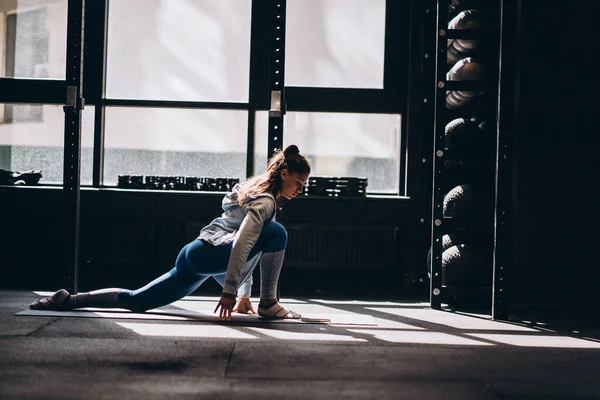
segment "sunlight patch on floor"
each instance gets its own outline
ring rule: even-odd
[[[368,342],[368,340],[360,338],[356,338],[352,336],[335,334],[315,333],[294,332],[288,331],[268,329],[249,327],[248,329],[269,337],[282,340],[307,341],[324,341],[347,342]]]
[[[118,325],[144,336],[181,337],[213,338],[234,339],[258,339],[254,336],[233,328],[204,324],[200,325],[196,324],[192,325],[172,324],[135,323],[123,323],[117,322]]]
[[[576,338],[563,336],[539,335],[519,335],[497,334],[466,334],[469,336],[475,337],[504,344],[521,347],[552,348],[570,348],[593,349],[600,349],[600,343]]]
[[[288,308],[299,313],[304,317],[317,319],[322,318],[329,319],[331,323],[338,325],[358,325],[377,326],[377,323],[370,313],[359,313],[325,306],[317,304],[297,304]],[[198,313],[213,313],[216,303],[211,303],[199,301],[198,302],[181,300],[183,301],[175,301],[172,305],[181,309],[191,311]],[[256,303],[254,304],[255,310],[259,309]],[[258,317],[249,315],[246,317],[253,317],[256,319]],[[235,318],[240,316],[234,313]],[[405,328],[409,329],[412,327],[408,326]]]
[[[388,319],[377,317],[373,317],[376,323],[378,329],[388,329],[403,330],[422,331],[426,330],[425,328],[409,324]]]
[[[526,332],[539,332],[539,330],[512,324],[461,315],[449,312],[428,309],[378,308],[367,307],[366,309],[416,320],[447,326],[458,329],[473,330],[513,331]]]
[[[216,303],[220,300],[220,296],[187,296],[180,300],[185,301],[197,301],[214,302],[216,307]],[[279,303],[292,304],[302,304],[306,302],[304,301],[295,299],[287,298],[281,298]],[[251,298],[252,303],[258,304],[260,298]]]
[[[359,334],[368,335],[380,340],[393,343],[427,344],[444,345],[456,345],[479,346],[493,346],[493,344],[483,342],[471,339],[449,334],[437,332],[398,331],[392,330],[351,329],[350,329],[348,331]]]
[[[187,301],[214,302],[216,307],[216,303],[220,300],[220,296],[187,296],[180,300]],[[295,299],[287,298],[283,298],[278,301],[287,304],[303,304],[307,302]],[[53,295],[56,291],[33,291],[33,293],[39,296],[45,297]],[[253,298],[250,300],[254,303],[258,304],[259,298]]]
[[[402,303],[398,302],[380,301],[370,301],[348,300],[333,300],[313,299],[309,299],[311,301],[324,304],[333,305],[349,305],[372,306],[389,306],[412,307],[430,307],[430,303],[428,302]]]

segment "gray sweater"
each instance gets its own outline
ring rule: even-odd
[[[241,185],[237,184],[224,198],[222,202],[223,214],[201,230],[198,238],[216,246],[226,245],[233,242],[232,249],[228,264],[223,292],[228,294],[249,297],[250,295],[252,280],[252,272],[260,258],[259,254],[248,261],[248,257],[259,237],[264,223],[275,218],[276,202],[274,197],[267,193],[257,195],[247,200],[240,206],[238,202],[238,191]]]

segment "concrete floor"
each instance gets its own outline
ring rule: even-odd
[[[326,302],[299,298],[292,306],[295,310],[317,309],[333,313],[356,313],[373,315],[378,327],[336,326],[317,324],[246,324],[92,318],[14,316],[38,296],[31,292],[0,290],[0,399],[103,399],[126,398],[160,399],[169,398],[220,399],[413,399],[600,399],[600,341],[575,334],[571,336],[521,324],[501,323],[474,317],[432,310],[419,303],[373,302],[369,304]]]

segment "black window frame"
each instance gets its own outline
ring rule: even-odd
[[[87,105],[95,106],[92,188],[103,188],[104,132],[105,106],[207,109],[227,109],[246,110],[248,114],[247,149],[246,154],[246,175],[251,176],[262,167],[254,165],[255,153],[255,129],[256,111],[269,111],[270,103],[270,23],[270,0],[251,0],[251,12],[249,92],[248,102],[226,102],[112,99],[106,98],[106,69],[108,12],[110,0],[96,0],[86,2],[85,15],[83,94]],[[410,73],[411,32],[413,0],[387,0],[385,7],[384,83],[382,89],[327,88],[321,87],[286,87],[287,111],[399,114],[401,118],[400,135],[400,151],[399,192],[395,194],[382,194],[389,197],[408,196],[407,174],[408,170]],[[63,104],[66,89],[63,81],[47,80],[0,78],[0,86],[6,90],[16,90],[10,99],[15,102],[35,104]],[[379,195],[370,191],[368,195]]]

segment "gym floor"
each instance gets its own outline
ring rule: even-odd
[[[600,336],[595,332],[555,332],[532,320],[525,323],[500,323],[480,317],[432,310],[422,303],[333,301],[309,299],[290,299],[292,308],[320,307],[330,313],[371,315],[378,326],[348,326],[290,323],[240,323],[93,318],[15,316],[39,296],[30,291],[0,291],[0,399],[87,399],[126,398],[163,399],[167,397],[203,399],[370,399],[585,399],[600,398]]]

